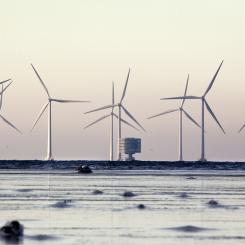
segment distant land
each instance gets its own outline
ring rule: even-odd
[[[89,165],[92,169],[97,170],[245,170],[245,162],[226,162],[208,161],[204,162],[196,161],[182,161],[184,162],[177,161],[112,161],[102,161],[80,160],[65,160],[53,161],[31,160],[0,160],[0,169],[2,170],[6,169],[13,170],[51,170],[76,170],[80,166],[85,164]]]

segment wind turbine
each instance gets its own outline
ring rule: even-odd
[[[53,160],[52,151],[52,127],[51,122],[52,122],[51,118],[52,114],[52,102],[65,103],[79,103],[88,102],[90,101],[72,100],[56,99],[51,97],[47,88],[43,81],[39,75],[37,71],[31,63],[31,65],[32,67],[39,80],[45,91],[47,95],[48,99],[48,103],[45,104],[41,110],[35,121],[33,126],[31,130],[32,131],[43,114],[47,108],[48,107],[49,107],[48,118],[48,140],[47,155],[46,160]]]
[[[206,99],[206,96],[212,87],[215,80],[218,74],[223,63],[223,61],[222,61],[212,79],[208,87],[205,92],[201,97],[199,96],[188,96],[176,97],[166,98],[162,98],[162,100],[170,100],[183,99],[187,99],[194,100],[192,99],[201,100],[201,123],[202,121],[201,128],[201,156],[200,161],[206,161],[205,154],[205,106],[207,110],[211,115],[220,128],[223,132],[225,135],[225,132],[223,128],[215,115],[212,110]]]
[[[192,118],[190,114],[186,112],[183,108],[185,101],[185,99],[183,98],[182,102],[179,108],[171,110],[166,111],[161,113],[147,118],[147,119],[151,119],[156,117],[168,114],[179,111],[179,161],[183,161],[183,122],[182,117],[183,119],[183,114],[192,122],[197,126],[200,128],[200,125]],[[189,75],[188,75],[185,89],[184,94],[184,96],[185,97],[187,93],[189,79]]]
[[[141,129],[145,131],[145,130],[140,124],[133,116],[123,105],[122,103],[125,97],[128,83],[130,73],[130,69],[129,69],[126,80],[124,88],[121,99],[120,99],[119,103],[115,104],[114,102],[113,104],[102,107],[86,112],[85,114],[89,113],[106,109],[114,107],[118,107],[118,144],[118,161],[121,161],[122,159],[122,155],[120,147],[121,137],[122,133],[121,126],[122,119],[121,116],[122,110],[124,111],[126,115],[138,125]]]
[[[91,123],[85,127],[83,128],[86,129],[109,117],[111,117],[111,126],[110,149],[110,161],[114,161],[114,153],[113,155],[114,149],[113,144],[114,138],[114,134],[113,130],[114,126],[114,117],[119,118],[114,112],[114,107],[111,107],[111,111],[110,113],[105,115],[101,117],[95,121]],[[121,118],[122,122],[131,127],[137,130],[139,130],[131,124],[125,120]],[[114,82],[112,85],[112,105],[114,105]]]
[[[1,90],[0,95],[1,95],[0,102],[0,111],[1,111],[3,100],[3,94],[6,89],[12,84],[12,80],[4,89],[4,84],[12,79],[10,79],[0,82],[1,88]],[[22,132],[15,126],[4,117],[3,117],[1,113],[0,112],[0,117],[4,122],[17,131],[22,134]]]

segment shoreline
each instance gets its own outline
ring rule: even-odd
[[[198,161],[140,161],[112,161],[80,160],[61,160],[55,161],[33,160],[0,160],[0,170],[8,169],[9,170],[13,169],[40,170],[44,169],[55,170],[72,170],[76,169],[80,166],[86,164],[90,167],[95,170],[245,170],[245,162],[211,161],[202,162]]]

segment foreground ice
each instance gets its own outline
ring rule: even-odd
[[[18,170],[0,170],[0,226],[9,220],[19,220],[25,227],[25,236],[19,243],[26,244],[46,244],[55,245],[76,244],[101,245],[113,244],[117,245],[182,244],[245,244],[245,171],[215,171],[209,170],[187,171],[98,171],[88,176],[80,175],[72,171],[40,170],[36,171]],[[216,209],[206,204],[211,200],[215,200],[220,204]],[[136,194],[129,198],[122,196],[126,191]],[[101,195],[94,195],[95,190],[102,191]],[[137,208],[140,204],[145,205],[144,209]]]

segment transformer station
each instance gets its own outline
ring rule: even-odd
[[[128,161],[132,161],[136,159],[132,155],[136,153],[141,153],[141,139],[139,138],[123,138],[120,143],[120,148],[123,153],[127,155],[128,155],[125,160]]]

